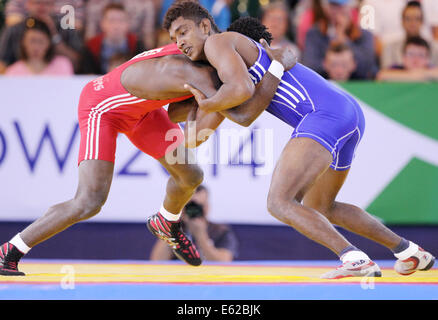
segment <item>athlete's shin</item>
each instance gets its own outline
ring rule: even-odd
[[[339,202],[335,202],[327,212],[326,215],[332,223],[352,232],[358,234],[376,242],[392,250],[401,242],[402,238],[385,226],[382,222],[359,207],[349,204]]]
[[[346,247],[351,245],[333,226],[328,220],[327,218],[315,210],[306,207],[296,201],[291,201],[287,199],[282,199],[278,197],[268,197],[268,210],[275,218],[292,227],[305,236],[314,241],[317,242],[331,250],[338,255]]]
[[[182,176],[171,176],[168,181],[166,189],[166,195],[163,203],[163,207],[168,211],[172,213],[177,214],[181,212],[183,207],[187,203],[194,193],[197,187],[202,183],[203,177],[203,173],[201,169],[196,166],[196,169],[190,170]],[[192,171],[193,175],[188,174]]]
[[[91,195],[87,197],[76,198],[50,207],[46,213],[31,224],[20,233],[22,239],[30,248],[48,239],[72,225],[81,221],[87,220],[97,214],[101,209],[105,201],[106,197],[94,197]]]

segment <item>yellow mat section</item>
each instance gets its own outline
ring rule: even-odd
[[[356,283],[366,281],[373,281],[377,283],[401,283],[438,284],[438,270],[434,269],[424,272],[417,272],[409,276],[401,276],[391,269],[382,269],[382,277],[369,279],[363,278],[347,278],[336,280],[319,279],[320,275],[332,269],[329,268],[311,267],[262,266],[222,265],[206,265],[198,267],[193,267],[185,265],[151,264],[102,264],[68,263],[64,264],[46,263],[33,263],[23,262],[19,265],[21,270],[27,274],[23,277],[10,277],[0,276],[0,283],[57,283],[73,279],[77,283],[182,283],[236,283],[273,284],[284,283],[288,284],[299,283]]]

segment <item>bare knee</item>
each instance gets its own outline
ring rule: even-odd
[[[183,174],[179,175],[177,179],[179,183],[183,188],[188,189],[194,190],[195,189],[202,183],[204,176],[204,174],[202,170],[199,166],[195,165],[196,166],[191,166],[186,169]]]
[[[283,222],[286,217],[284,213],[287,211],[289,218],[295,214],[294,206],[298,204],[298,202],[292,198],[292,200],[287,198],[283,196],[269,194],[267,201],[267,209],[270,214],[275,218]]]
[[[303,205],[309,208],[311,208],[317,211],[322,214],[332,223],[333,223],[334,218],[332,214],[332,210],[334,206],[334,202],[328,202],[324,201],[321,199],[308,199],[304,198]]]
[[[95,192],[89,192],[85,195],[76,197],[73,200],[73,204],[75,208],[70,217],[70,218],[74,223],[85,220],[89,219],[98,213],[99,213],[105,202],[107,197],[107,193],[105,192],[93,191]]]

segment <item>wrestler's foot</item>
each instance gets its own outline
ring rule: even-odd
[[[417,245],[411,242],[408,250],[411,250],[412,254],[407,259],[400,258],[396,261],[394,267],[395,271],[402,275],[409,275],[417,271],[425,271],[431,269],[434,264],[436,258],[432,254],[424,250]]]
[[[344,263],[336,269],[328,272],[322,275],[321,278],[326,279],[339,279],[347,277],[381,277],[381,273],[380,269],[378,265],[372,261],[368,259],[363,259],[355,261],[348,261]]]
[[[148,218],[147,222],[147,226],[150,232],[160,239],[166,241],[178,258],[187,263],[194,266],[199,266],[202,262],[199,254],[195,246],[186,236],[182,231],[179,221],[175,222],[166,220],[160,213],[158,213]]]
[[[23,276],[26,275],[18,270],[18,263],[23,255],[15,246],[8,242],[1,245],[0,250],[0,275],[11,276]]]

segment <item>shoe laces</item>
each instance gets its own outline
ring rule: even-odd
[[[8,269],[15,270],[17,269],[17,262],[13,261],[5,261],[4,264],[8,266]]]
[[[186,247],[188,247],[190,244],[190,242],[188,238],[181,232],[180,231],[178,235],[179,239],[180,244],[182,241],[182,244]]]
[[[8,252],[5,257],[3,250],[0,255],[0,264],[5,268],[13,270],[17,270],[18,261],[9,256],[9,252]]]

